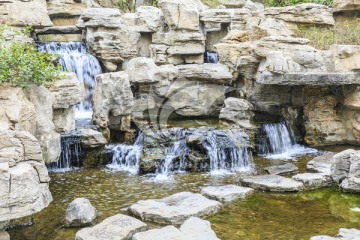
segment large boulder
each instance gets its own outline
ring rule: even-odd
[[[202,194],[207,197],[218,201],[227,203],[230,202],[240,199],[244,199],[248,196],[254,192],[255,191],[251,188],[242,187],[234,185],[226,185],[224,186],[211,186],[202,188],[201,193]]]
[[[201,217],[210,215],[215,213],[221,208],[221,203],[216,201],[207,199],[201,195],[188,192],[181,192],[165,198],[161,199],[140,201],[130,206],[128,210],[133,214],[138,217],[145,221],[150,221],[159,223],[182,224],[187,219],[191,217]]]
[[[333,181],[328,177],[320,173],[301,173],[303,174],[298,174],[292,177],[294,180],[302,182],[307,189],[315,189],[324,187],[328,187],[332,185],[333,183]]]
[[[107,143],[107,141],[101,132],[96,131],[92,129],[80,129],[78,130],[79,134],[81,143],[81,146],[85,149],[101,147],[105,146]]]
[[[2,3],[0,15],[0,24],[6,24],[14,26],[24,27],[29,26],[36,28],[50,27],[54,25],[50,19],[48,15],[46,0],[38,0],[24,1],[12,0],[10,1],[6,1]]]
[[[159,29],[162,25],[162,19],[163,15],[160,9],[155,7],[149,6],[141,6],[137,8],[135,13],[129,13],[122,15],[123,23],[126,27],[132,31],[146,33],[152,33],[158,31]]]
[[[110,120],[111,117],[116,117],[120,119],[125,116],[131,114],[132,107],[133,103],[133,94],[130,87],[129,77],[126,72],[116,72],[114,73],[109,73],[98,75],[96,79],[97,81],[97,85],[94,92],[93,99],[93,122],[97,125],[102,128],[106,128],[112,124]]]
[[[78,240],[105,240],[103,239],[112,240],[131,240],[133,235],[138,232],[144,231],[148,228],[146,224],[132,217],[127,216],[122,214],[119,214],[106,219],[100,223],[92,227],[88,228],[84,228],[77,232],[75,239]]]
[[[331,50],[333,54],[333,64],[334,68],[333,70],[338,72],[345,71],[359,71],[360,69],[360,46],[356,45],[331,45],[330,51]],[[360,7],[360,2],[359,5]]]
[[[199,10],[197,1],[191,0],[159,0],[158,4],[164,14],[165,19],[167,23],[171,29],[188,30],[199,30]]]
[[[48,2],[47,0],[47,5],[48,13],[50,17],[68,17],[66,18],[73,17],[79,17],[83,11],[87,8],[87,3],[84,1],[64,0],[49,0]]]
[[[97,216],[97,212],[95,208],[93,207],[88,199],[84,198],[78,198],[74,200],[73,200],[67,208],[66,210],[65,221],[65,226],[68,227],[75,227],[91,225],[95,220]]]
[[[51,194],[49,190],[49,183],[50,179],[45,165],[43,160],[42,151],[40,145],[34,136],[27,132],[21,131],[2,131],[0,133],[0,192],[2,193],[0,196],[0,222],[2,222],[27,216],[38,212],[49,205],[52,200]]]
[[[228,8],[241,8],[245,6],[246,2],[246,0],[219,0],[219,2],[222,6],[223,5]]]
[[[330,177],[331,173],[331,167],[333,156],[336,154],[332,153],[325,153],[325,154],[318,156],[314,158],[307,163],[307,170],[312,171],[310,172],[320,173],[325,176]]]
[[[66,109],[79,103],[83,100],[85,96],[85,92],[83,84],[77,80],[76,75],[75,73],[68,73],[61,79],[56,81],[51,85],[49,89],[50,91],[53,96],[54,101],[53,102],[53,109]]]
[[[261,175],[259,176],[252,176],[246,177],[243,179],[241,181],[243,185],[259,190],[274,192],[296,192],[302,190],[304,187],[303,183],[292,179],[283,177],[276,175]]]
[[[333,156],[331,168],[331,176],[334,181],[338,184],[343,191],[348,192],[360,192],[360,178],[358,173],[360,170],[360,151],[357,151],[350,149],[339,153]]]
[[[195,217],[191,217],[182,224],[179,229],[178,229],[173,226],[169,226],[159,229],[154,229],[143,232],[137,233],[133,236],[132,240],[151,240],[155,239],[160,240],[167,240],[171,239],[175,240],[218,240],[218,239],[215,233],[211,228],[210,222]]]
[[[0,230],[0,240],[10,240],[10,236],[6,231]]]
[[[254,127],[250,122],[254,114],[252,111],[253,107],[253,105],[246,100],[237,98],[230,97],[225,99],[224,104],[225,105],[221,110],[219,118],[221,122],[223,122],[236,125],[236,126],[241,127],[248,129],[253,129]]]

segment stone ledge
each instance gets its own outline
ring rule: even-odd
[[[328,73],[295,73],[277,74],[273,74],[269,72],[264,72],[257,78],[256,82],[260,84],[269,85],[283,85],[296,86],[300,85],[323,86],[346,85],[355,85],[360,84],[360,73],[350,72]]]

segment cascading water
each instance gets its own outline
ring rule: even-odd
[[[92,101],[92,97],[94,89],[96,85],[96,81],[95,77],[102,73],[101,67],[98,60],[88,52],[84,44],[79,42],[61,43],[57,43],[54,42],[50,43],[43,43],[37,44],[38,51],[43,52],[47,52],[51,54],[57,54],[59,57],[59,63],[63,70],[67,70],[76,73],[78,80],[82,82],[84,85],[86,93],[86,96],[82,103],[77,106],[76,118],[91,118]]]
[[[240,130],[230,130],[220,131],[216,130],[208,133],[204,142],[202,143],[207,150],[210,160],[210,170],[212,174],[221,174],[225,172],[250,172],[254,170],[254,165],[250,148],[250,144],[248,135],[244,131]]]
[[[58,162],[49,164],[48,169],[49,167],[49,171],[58,172],[63,172],[72,170],[75,167],[80,167],[80,157],[82,153],[81,145],[80,140],[80,136],[75,133],[76,134],[62,135],[61,138],[61,152],[60,159]]]
[[[160,165],[156,172],[156,180],[168,180],[170,174],[173,170],[173,168],[174,160],[179,159],[180,164],[179,165],[179,171],[184,171],[185,169],[186,160],[186,156],[189,152],[188,145],[187,147],[186,140],[186,132],[182,129],[178,129],[175,133],[175,138],[172,143],[166,150],[166,156],[162,159],[161,160]]]
[[[107,168],[117,171],[123,171],[128,172],[132,174],[138,174],[139,170],[140,157],[141,157],[143,145],[143,133],[140,133],[137,138],[134,144],[132,145],[127,145],[121,144],[114,147],[112,147],[113,156],[112,161],[111,163],[107,165]]]
[[[217,53],[213,51],[206,51],[205,54],[204,59],[205,63],[217,63],[219,62],[219,58],[218,53]]]
[[[258,145],[258,150],[259,154],[265,156],[266,158],[279,159],[291,159],[295,157],[295,156],[312,153],[315,153],[317,150],[305,147],[296,143],[295,136],[293,131],[290,126],[285,122],[274,124],[267,124],[263,125],[262,132],[265,136],[264,135]]]

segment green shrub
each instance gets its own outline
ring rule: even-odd
[[[318,49],[325,50],[329,49],[332,44],[353,45],[360,45],[360,19],[356,18],[352,18],[344,21],[338,21],[334,27],[326,27],[312,26],[300,25],[297,32],[298,37],[307,38],[310,40],[311,45]]]
[[[134,12],[135,10],[135,6],[136,0],[118,0],[118,2],[116,4],[119,9],[124,12]],[[144,0],[144,5],[151,6],[157,6],[158,0]]]
[[[203,3],[211,8],[215,8],[219,5],[220,5],[219,1],[217,0],[202,0]]]
[[[25,87],[30,84],[33,83],[46,86],[53,82],[58,77],[60,77],[60,66],[57,66],[54,62],[54,56],[47,53],[42,53],[38,52],[34,45],[21,40],[21,37],[26,35],[32,30],[28,28],[24,30],[13,30],[7,26],[4,25],[0,27],[0,83],[8,82],[14,85]]]
[[[333,4],[333,0],[266,0],[265,3],[266,6],[271,7],[279,7],[290,6],[299,4],[304,3],[314,3],[321,4],[329,6],[332,6]]]

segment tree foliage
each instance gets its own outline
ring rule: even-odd
[[[279,7],[290,6],[299,4],[304,3],[314,3],[326,5],[328,6],[332,6],[333,4],[333,0],[266,0],[265,5],[269,7]]]
[[[33,83],[46,86],[52,83],[56,78],[60,77],[61,71],[59,66],[55,63],[56,56],[46,53],[42,53],[38,52],[34,45],[31,43],[21,40],[22,37],[26,38],[26,35],[30,34],[31,29],[27,28],[23,30],[14,30],[7,26],[5,25],[0,27],[0,83],[8,82],[14,85],[25,87],[30,84]]]

